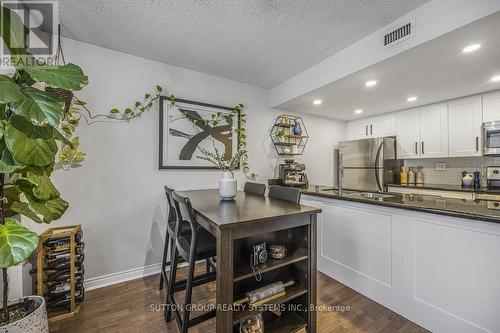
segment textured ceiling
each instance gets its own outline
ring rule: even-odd
[[[427,0],[223,0],[100,0],[59,0],[59,6],[63,35],[71,38],[150,59],[264,87],[271,87],[289,78],[389,23],[408,12],[429,1]]]

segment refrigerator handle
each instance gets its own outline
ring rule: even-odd
[[[384,192],[380,183],[379,170],[378,163],[379,165],[380,155],[381,154],[384,144],[383,140],[380,144],[379,148],[378,148],[375,160],[375,172],[376,182],[378,187],[381,192]]]

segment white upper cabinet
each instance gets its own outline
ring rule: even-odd
[[[378,116],[370,117],[357,120],[349,121],[347,124],[347,135],[349,140],[363,139],[366,138],[377,137],[392,136],[396,135],[396,117],[395,113],[391,113]]]
[[[419,126],[420,122],[420,110],[417,108],[398,112],[397,113],[397,159],[407,159],[418,158],[420,155],[419,147],[420,143],[420,130]]]
[[[448,156],[448,108],[447,103],[439,103],[418,108],[397,112],[397,157],[401,159],[423,158],[444,157]]]
[[[376,137],[396,136],[396,113],[390,113],[386,114],[369,118],[370,120],[370,132],[371,136]]]
[[[483,121],[486,122],[496,121],[500,121],[500,91],[497,91],[489,93],[483,95]]]
[[[420,154],[422,158],[444,157],[448,157],[448,104],[446,103],[439,103],[426,106],[420,108]]]
[[[480,95],[454,100],[449,102],[449,157],[481,156],[482,139],[481,128],[483,120],[482,109],[482,99]],[[500,115],[500,93],[497,102]]]
[[[367,124],[366,119],[358,119],[360,120],[355,120],[347,122],[347,136],[349,140],[354,140],[358,139],[367,138],[369,134],[369,129]]]

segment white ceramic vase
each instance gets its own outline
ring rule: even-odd
[[[221,179],[219,181],[219,195],[222,201],[223,200],[232,200],[236,197],[237,191],[237,181],[234,177],[234,175],[232,171],[223,171]]]
[[[36,296],[29,296],[25,298],[35,301],[35,310],[27,316],[7,325],[1,326],[0,329],[0,333],[49,333],[48,322],[45,301],[44,297]]]

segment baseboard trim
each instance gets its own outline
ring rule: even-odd
[[[155,263],[157,264],[146,265],[148,266],[139,267],[123,271],[88,279],[85,279],[84,284],[86,291],[97,289],[116,284],[149,276],[160,273],[161,267],[161,263]]]
[[[161,263],[157,263],[149,265],[119,272],[109,274],[89,279],[85,279],[84,284],[85,290],[88,291],[97,289],[109,286],[116,284],[138,279],[157,274],[159,279],[159,274],[161,270]],[[185,262],[177,265],[180,268],[187,266]],[[169,266],[167,266],[165,271],[169,271]]]

